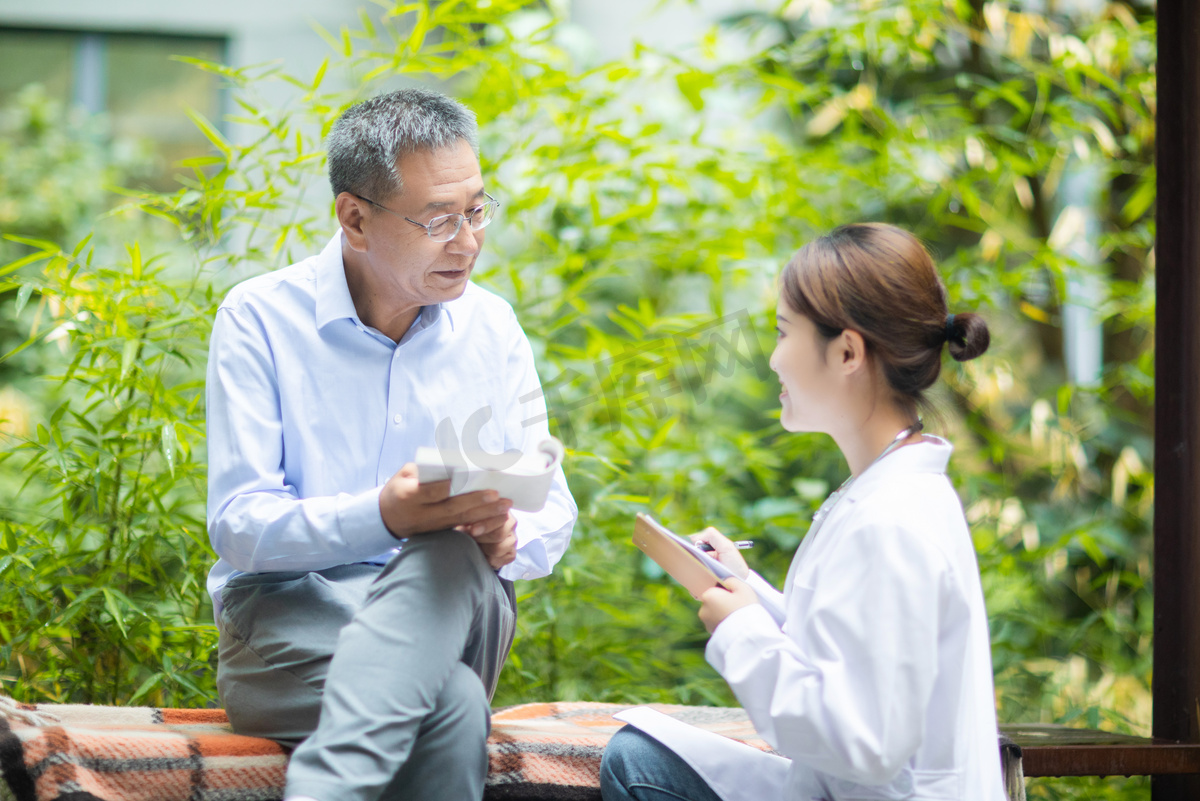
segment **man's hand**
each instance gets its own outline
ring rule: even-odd
[[[510,511],[501,517],[467,526],[457,527],[471,535],[480,547],[492,568],[497,570],[515,560],[517,540],[515,533],[517,520]]]
[[[732,577],[722,580],[722,586],[710,588],[701,594],[700,598],[702,605],[698,613],[708,632],[712,633],[730,614],[739,609],[759,602],[756,593],[748,584]]]
[[[401,539],[423,533],[458,527],[469,532],[471,526],[481,526],[480,530],[490,532],[505,521],[512,504],[510,500],[501,498],[492,490],[472,492],[449,497],[450,481],[444,481],[422,485],[418,483],[416,464],[407,463],[386,482],[380,495],[379,505],[384,524],[394,537]]]

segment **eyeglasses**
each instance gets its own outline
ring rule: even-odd
[[[457,236],[465,219],[472,230],[480,230],[487,226],[493,219],[500,202],[489,194],[484,192],[487,202],[470,210],[465,214],[455,213],[437,216],[427,223],[422,223],[402,215],[368,198],[354,194],[358,198],[424,229],[431,240],[441,243],[451,241]]]

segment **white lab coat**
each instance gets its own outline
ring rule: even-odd
[[[924,442],[899,448],[860,474],[814,535],[804,540],[790,567],[785,592],[786,622],[781,629],[759,604],[738,610],[720,624],[707,646],[706,659],[726,678],[760,735],[791,763],[727,741],[730,752],[715,760],[713,740],[697,737],[650,714],[632,715],[629,720],[672,748],[697,769],[725,801],[812,800],[1003,801],[988,626],[975,555],[961,504],[944,472],[952,449],[946,441],[927,436]],[[762,588],[766,581],[752,573],[751,581]],[[774,791],[764,795],[762,783],[770,783]]]

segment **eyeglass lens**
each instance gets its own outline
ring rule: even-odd
[[[428,225],[428,230],[431,237],[440,241],[445,241],[453,238],[458,232],[465,218],[473,230],[479,230],[486,226],[494,217],[497,201],[490,201],[474,209],[465,215],[455,213],[434,218]]]

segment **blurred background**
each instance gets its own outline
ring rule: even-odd
[[[313,25],[332,31],[358,23],[362,0],[303,0],[287,3],[258,0],[167,4],[138,0],[99,4],[68,0],[32,3],[25,0],[1,0],[0,5],[0,103],[12,104],[23,89],[37,83],[55,103],[105,118],[106,134],[115,140],[143,140],[156,161],[148,176],[159,188],[168,188],[172,179],[170,165],[187,156],[206,152],[207,141],[183,113],[188,108],[198,110],[227,132],[231,100],[221,80],[170,58],[174,56],[192,57],[239,67],[273,62],[294,75],[312,75],[326,55],[327,46]],[[636,39],[669,50],[694,44],[706,27],[727,15],[751,9],[766,10],[773,4],[724,0],[690,4],[657,4],[627,0],[605,3],[579,1],[551,3],[577,45],[593,61],[623,57]]]
[[[629,545],[633,513],[646,509],[680,532],[712,525],[759,541],[754,566],[778,584],[817,506],[847,473],[832,442],[778,428],[777,385],[769,371],[776,273],[796,247],[840,223],[877,219],[909,227],[929,245],[951,290],[952,310],[984,313],[993,333],[993,349],[976,363],[947,363],[926,427],[956,442],[952,473],[972,526],[990,614],[1000,720],[1056,722],[1149,734],[1150,697],[1154,235],[1154,3],[1100,0],[566,1],[211,0],[202,4],[0,0],[0,691],[26,701],[212,706],[215,631],[202,580],[213,559],[204,529],[204,364],[214,306],[235,281],[309,256],[334,230],[321,138],[347,104],[402,85],[425,84],[458,96],[479,114],[484,175],[503,204],[476,279],[512,301],[535,346],[555,433],[569,446],[568,477],[582,512],[571,549],[550,579],[520,583],[520,633],[495,703],[567,700],[735,704],[726,686],[703,660],[704,632],[690,597]],[[1031,780],[1032,798],[1148,798],[1147,780]]]

